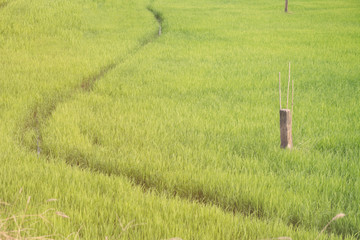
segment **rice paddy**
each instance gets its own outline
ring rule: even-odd
[[[0,0],[0,130],[1,134],[0,153],[0,239],[25,239],[38,236],[56,239],[227,239],[359,239],[360,227],[360,122],[360,69],[360,2],[327,0],[289,2],[289,13],[284,13],[284,1],[260,1],[188,0],[178,1],[72,0]],[[293,150],[280,149],[278,74],[282,74],[282,103],[286,102],[288,62],[294,83]]]

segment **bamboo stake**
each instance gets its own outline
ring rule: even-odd
[[[293,117],[293,112],[294,98],[294,80],[292,80],[292,102],[291,111]]]
[[[279,96],[280,108],[281,110],[281,74],[279,71]]]
[[[287,102],[286,109],[288,109],[288,103],[289,97],[290,83],[290,61],[289,64],[289,70],[288,83],[287,98]]]

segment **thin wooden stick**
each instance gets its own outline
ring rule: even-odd
[[[291,112],[293,116],[293,112],[294,98],[294,80],[292,80],[292,101]]]
[[[287,98],[287,102],[286,109],[288,109],[288,103],[289,97],[290,83],[290,61],[289,64],[289,72],[288,83]]]
[[[281,110],[281,74],[279,71],[279,96],[280,108]]]

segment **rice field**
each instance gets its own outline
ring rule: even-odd
[[[0,183],[0,239],[27,239],[31,237],[58,239],[354,239],[360,238],[360,106],[360,3],[356,0],[289,1],[289,13],[284,13],[284,1],[208,0],[136,0],[0,0]],[[282,75],[282,102],[285,107],[289,61],[294,85],[293,134],[294,149],[280,149],[278,72]]]

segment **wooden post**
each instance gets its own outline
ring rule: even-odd
[[[287,148],[291,149],[293,147],[292,140],[292,124],[291,111],[288,109],[280,109],[280,126],[281,144],[281,148]]]
[[[288,0],[285,0],[285,11],[287,14],[288,10]]]

